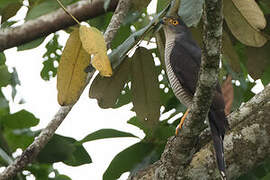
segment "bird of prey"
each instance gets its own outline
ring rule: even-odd
[[[179,100],[183,104],[189,109],[191,106],[193,97],[195,92],[201,61],[201,49],[193,39],[190,32],[188,28],[182,20],[178,17],[164,17],[161,22],[163,25],[166,40],[165,49],[165,62],[167,75],[172,89],[175,95]],[[209,112],[208,116],[214,147],[216,153],[216,157],[219,170],[223,179],[226,179],[225,170],[224,151],[223,146],[223,142],[225,131],[229,126],[226,116],[224,112],[224,101],[220,86],[217,82],[212,103]],[[180,129],[189,110],[187,110],[182,119],[175,132],[178,133],[178,129]]]

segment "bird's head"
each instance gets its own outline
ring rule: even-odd
[[[173,36],[187,33],[189,31],[185,23],[178,17],[166,16],[168,17],[164,17],[161,21],[161,23],[163,26],[166,38],[170,36]]]

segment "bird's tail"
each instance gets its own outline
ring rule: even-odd
[[[227,121],[224,111],[219,112],[221,111],[214,110],[211,108],[209,112],[209,122],[211,130],[212,137],[215,151],[216,152],[216,156],[218,168],[223,179],[224,180],[226,180],[225,168],[226,168],[224,157],[224,152],[223,141],[225,133],[225,130],[228,124],[227,125]]]

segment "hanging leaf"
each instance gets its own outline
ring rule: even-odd
[[[125,84],[128,80],[130,73],[130,60],[128,59],[124,61],[123,61],[121,65],[116,69],[112,77],[103,77],[99,75],[98,74],[92,83],[89,92],[89,97],[92,98],[96,98],[98,101],[98,105],[102,108],[109,108],[113,107],[116,103],[119,96]]]
[[[93,59],[91,60],[91,64],[99,71],[102,76],[108,76],[108,77],[112,75],[112,70],[111,65],[109,59],[107,55],[107,50],[105,41],[103,36],[101,32],[97,29],[93,27],[89,27],[82,25],[80,28],[79,33],[80,31],[80,37],[82,44],[83,47],[88,54],[94,55]]]
[[[204,0],[181,0],[180,5],[179,12],[178,10],[178,15],[181,17],[188,27],[195,26],[197,26],[200,20],[202,15],[203,9]]]
[[[256,0],[231,0],[243,16],[254,29],[260,30],[264,29],[266,25],[266,21],[263,13],[256,2],[254,1]]]
[[[147,124],[147,125],[152,126],[158,122],[160,114],[160,96],[159,85],[157,75],[155,71],[155,67],[154,60],[152,56],[151,52],[144,48],[139,47],[136,51],[132,58],[132,63],[131,74],[132,72],[131,84],[132,100],[134,107],[134,109],[139,119]]]
[[[88,142],[90,141],[102,139],[109,138],[127,137],[138,137],[130,133],[120,131],[113,129],[102,129],[97,131],[96,131],[88,135],[78,142],[83,143]]]
[[[246,47],[246,54],[247,60],[246,64],[248,72],[254,80],[259,79],[262,77],[263,73],[269,69],[270,63],[270,42],[269,42],[264,45],[264,46],[259,48],[251,47]]]
[[[224,15],[227,24],[233,35],[241,42],[246,45],[250,46],[259,47],[263,46],[266,42],[267,40],[262,34],[259,30],[265,27],[265,19],[260,9],[256,3],[252,0],[226,0],[223,7]],[[238,3],[235,1],[243,1],[242,3]],[[242,7],[239,9],[238,5]],[[254,21],[260,21],[255,23]]]
[[[234,72],[240,72],[241,70],[239,57],[234,48],[230,38],[227,32],[225,31],[223,31],[222,38],[222,52],[226,60],[227,61]]]
[[[86,84],[87,74],[83,71],[89,64],[90,57],[88,53],[82,48],[82,44],[80,40],[79,34],[79,30],[75,29],[71,34],[68,40],[64,49],[61,57],[57,75],[58,104],[63,105],[67,105],[72,104],[76,102],[80,96]]]

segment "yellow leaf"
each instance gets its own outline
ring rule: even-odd
[[[81,42],[83,47],[86,51],[88,53],[94,56],[92,59],[91,64],[92,64],[94,68],[98,70],[102,76],[111,76],[112,74],[112,70],[111,65],[109,59],[107,55],[107,50],[105,41],[103,36],[101,32],[97,29],[93,27],[89,27],[82,25],[79,30]]]
[[[90,58],[89,54],[82,48],[82,44],[80,40],[79,34],[79,30],[75,29],[71,34],[67,42],[61,57],[60,62],[58,69],[57,76],[58,103],[61,105],[68,105],[73,104],[77,101],[86,85],[87,73],[83,71],[89,64]]]

